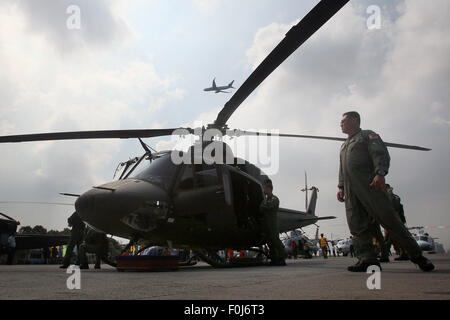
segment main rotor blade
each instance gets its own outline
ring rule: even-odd
[[[319,139],[326,140],[341,141],[345,141],[348,139],[339,137],[319,136],[308,135],[288,134],[277,134],[258,132],[235,130],[236,136],[244,135],[263,136],[270,136],[289,137],[298,138]],[[408,149],[412,150],[425,151],[430,151],[431,149],[423,147],[411,145],[392,143],[388,142],[384,142],[386,146],[394,148]],[[234,131],[229,131],[232,136]]]
[[[12,221],[16,221],[16,220],[5,214],[0,212],[0,215],[3,216]]]
[[[49,205],[61,205],[70,206],[74,206],[74,204],[69,203],[51,202],[46,202],[28,201],[0,201],[0,204],[26,204]]]
[[[327,216],[325,217],[321,217],[309,218],[305,218],[299,219],[296,221],[312,221],[321,220],[334,219],[337,217],[333,216]]]
[[[145,138],[163,136],[172,135],[175,130],[182,129],[187,129],[185,128],[173,128],[171,129],[148,129],[126,130],[115,130],[93,131],[60,132],[51,133],[29,134],[20,135],[0,136],[0,143],[10,143],[23,142],[36,141],[59,140],[86,139],[94,139],[117,138],[125,139],[130,138]]]
[[[235,93],[220,112],[215,121],[215,125],[219,127],[223,127],[234,112],[239,106],[264,80],[268,76],[285,60],[311,36],[337,12],[350,0],[322,0],[295,26],[290,29],[283,40],[275,48],[255,70]]]

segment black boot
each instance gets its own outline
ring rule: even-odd
[[[394,259],[396,261],[405,261],[410,260],[408,256],[406,255],[402,255]]]
[[[421,270],[426,272],[434,270],[435,267],[434,266],[429,259],[425,258],[424,256],[420,256],[420,257],[410,259],[413,263],[417,264]]]
[[[374,265],[378,266],[381,272],[382,269],[381,266],[378,260],[374,259],[373,260],[359,261],[354,265],[347,267],[348,271],[353,272],[366,272],[369,266]]]
[[[281,260],[271,260],[270,265],[275,266],[286,266],[286,263],[284,259],[279,259]]]

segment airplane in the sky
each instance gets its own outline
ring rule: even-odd
[[[224,90],[232,88],[234,89],[234,87],[232,86],[234,82],[234,80],[230,82],[227,86],[223,86],[217,87],[216,83],[215,82],[215,78],[214,78],[212,83],[212,87],[206,88],[205,87],[204,91],[215,91],[215,93],[223,92],[224,93],[230,93],[226,91],[222,91]]]

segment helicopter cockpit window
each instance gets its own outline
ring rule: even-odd
[[[194,164],[196,165],[185,165],[183,172],[180,177],[177,189],[183,191],[190,190],[196,188],[201,188],[213,186],[217,186],[219,182],[216,166],[210,165]]]
[[[179,190],[189,190],[194,188],[194,176],[193,169],[192,165],[186,165],[184,169],[183,173],[180,179],[180,181],[178,187]]]
[[[137,172],[132,175],[131,178],[134,178],[148,181],[168,191],[173,178],[176,171],[176,165],[172,161],[170,153],[166,153],[157,157],[150,162],[150,160],[146,160],[137,168]]]
[[[206,165],[196,164],[195,166],[195,170],[194,181],[195,187],[201,187],[199,188],[218,185],[218,179],[217,170],[215,166],[211,165]]]

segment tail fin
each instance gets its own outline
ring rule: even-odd
[[[318,225],[316,229],[315,240],[318,241],[319,239],[319,227]]]
[[[305,210],[309,209],[308,208],[308,192],[309,188],[308,190],[307,179],[307,174],[305,170],[305,187],[300,191],[305,192]]]
[[[235,88],[232,86],[234,82],[234,80],[230,82],[228,86],[231,88]]]
[[[309,209],[308,208],[308,191],[307,178],[307,174],[305,170],[305,190],[304,188],[305,192],[305,210]]]
[[[310,188],[313,190],[312,193],[310,200],[310,202],[306,212],[308,214],[314,215],[316,206],[317,199],[317,195],[318,189],[314,186]]]

